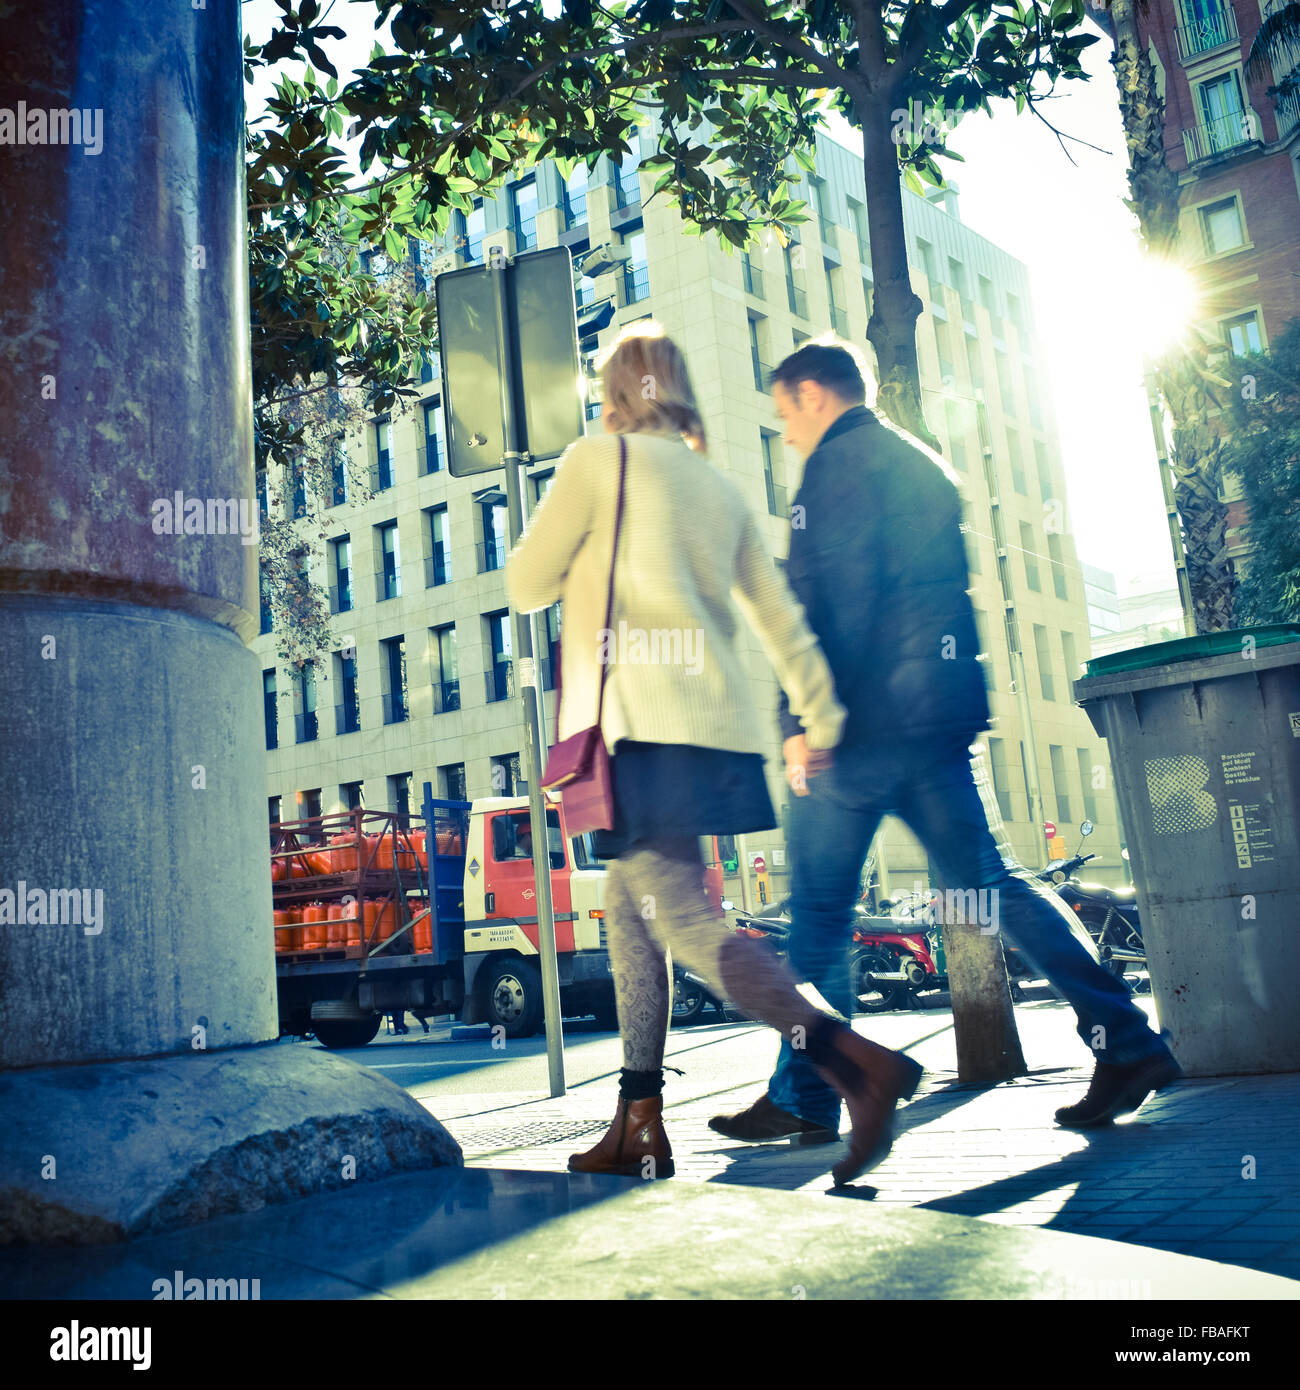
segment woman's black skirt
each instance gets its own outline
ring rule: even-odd
[[[767,789],[763,756],[695,746],[640,742],[623,739],[617,743],[610,763],[615,805],[614,829],[594,832],[595,851],[603,858],[616,858],[637,840],[670,836],[744,834],[777,828],[778,821]]]

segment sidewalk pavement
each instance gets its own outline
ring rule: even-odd
[[[900,1108],[895,1146],[888,1161],[851,1190],[882,1208],[917,1207],[1007,1225],[1091,1235],[1300,1280],[1300,1074],[1190,1080],[1150,1098],[1134,1117],[1100,1131],[1076,1132],[1055,1127],[1052,1112],[1081,1098],[1091,1072],[1085,1067],[1044,1070],[988,1089],[960,1084],[953,1073],[928,1071],[913,1101]],[[467,1165],[563,1173],[569,1154],[592,1146],[610,1121],[616,1089],[586,1087],[560,1098],[503,1104],[501,1095],[439,1096],[435,1113],[463,1147]],[[676,1162],[675,1184],[719,1183],[817,1193],[831,1190],[829,1168],[841,1152],[840,1146],[743,1145],[708,1130],[708,1117],[744,1108],[760,1091],[752,1086],[673,1104],[671,1075],[666,1093],[665,1119]]]

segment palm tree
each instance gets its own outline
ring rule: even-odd
[[[1220,497],[1223,478],[1223,442],[1208,413],[1221,405],[1217,394],[1231,385],[1211,369],[1210,354],[1216,347],[1194,330],[1156,365],[1155,380],[1174,423],[1170,464],[1174,479],[1174,498],[1180,519],[1197,631],[1217,631],[1232,627],[1236,581],[1226,544],[1228,509]],[[1114,64],[1129,160],[1130,207],[1138,218],[1143,243],[1153,258],[1176,263],[1179,259],[1179,204],[1177,175],[1166,162],[1164,150],[1164,105],[1151,64],[1138,37],[1135,0],[1112,0],[1108,8],[1116,37]],[[1287,8],[1300,14],[1300,5],[1290,4]]]

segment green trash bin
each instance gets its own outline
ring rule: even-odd
[[[1073,690],[1098,734],[1107,740],[1130,856],[1155,1003],[1179,1061],[1191,1076],[1300,1070],[1300,665],[1300,624],[1280,624],[1212,634],[1121,652],[1090,662]]]

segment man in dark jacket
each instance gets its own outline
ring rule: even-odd
[[[1123,985],[1104,970],[1075,934],[1073,916],[1055,894],[1001,854],[989,826],[990,810],[973,773],[970,745],[990,721],[973,612],[956,479],[943,460],[866,409],[864,382],[853,355],[839,345],[809,344],[788,357],[773,375],[773,394],[788,444],[807,458],[794,506],[786,575],[823,649],[847,716],[840,745],[829,755],[810,750],[783,696],[779,714],[792,799],[786,828],[792,863],[790,965],[846,1017],[854,1013],[847,963],[853,906],[869,846],[885,813],[898,814],[923,843],[946,888],[991,908],[985,928],[1002,929],[1076,1009],[1079,1035],[1097,1056],[1093,1081],[1084,1100],[1055,1114],[1062,1126],[1087,1127],[1108,1123],[1181,1075],[1176,1062]],[[729,1137],[757,1142],[792,1135],[800,1142],[829,1142],[839,1136],[839,1099],[802,1055],[785,1042],[765,1096],[739,1115],[715,1117],[710,1126]]]

